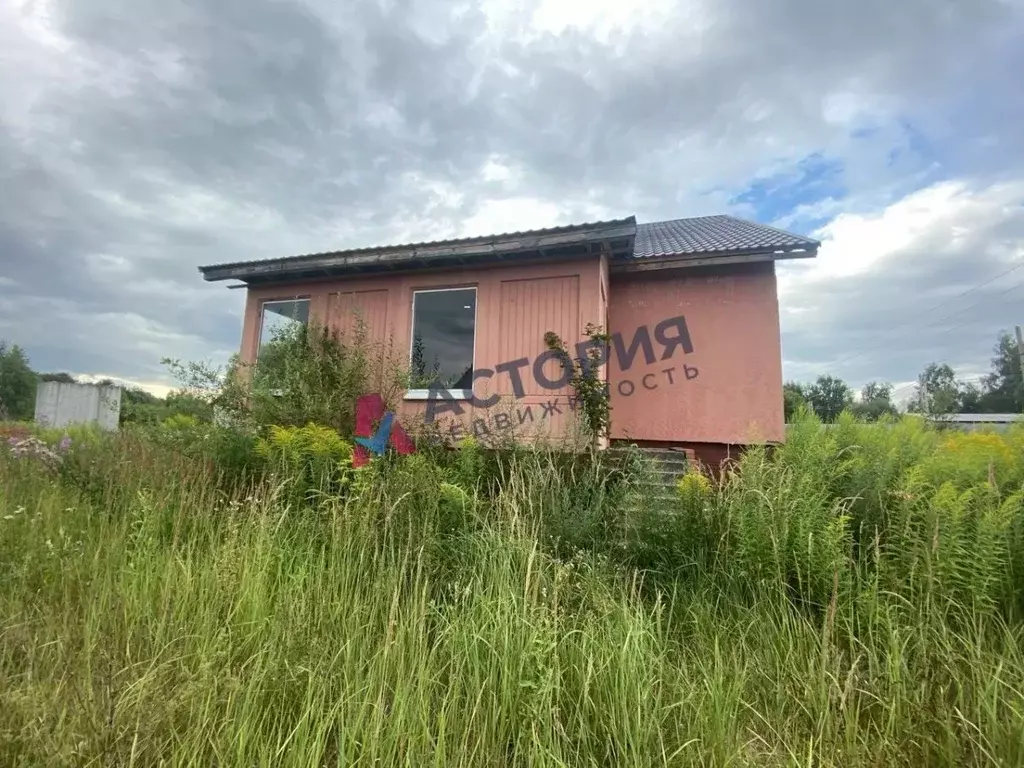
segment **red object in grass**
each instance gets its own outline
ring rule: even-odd
[[[376,426],[385,414],[385,406],[382,398],[378,393],[361,396],[357,401],[355,419],[355,436],[368,438],[373,436]],[[396,419],[391,429],[390,444],[399,454],[406,455],[415,452],[414,443]],[[369,462],[370,454],[367,448],[361,445],[355,444],[352,462],[354,467],[364,466]]]
[[[7,441],[13,439],[19,441],[27,439],[32,435],[30,427],[21,424],[0,424],[0,439]]]

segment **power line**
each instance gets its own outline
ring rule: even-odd
[[[960,298],[971,293],[976,290],[987,285],[1004,276],[1024,267],[1024,260],[1022,262],[1000,273],[988,280],[975,286],[948,300],[941,302],[925,312],[926,313],[933,311],[950,302],[955,301]]]
[[[982,304],[986,304],[1024,285],[1024,280],[1012,285],[1006,289],[989,297],[985,298],[938,319],[927,323],[926,327],[945,321]],[[886,341],[855,354],[845,357],[831,363],[834,368],[857,359],[871,352],[886,346],[890,342]],[[961,294],[957,298],[990,283],[1013,270],[1007,271]],[[969,321],[945,330],[946,333],[969,324]],[[916,330],[920,328],[913,326],[904,326],[901,331]],[[1012,269],[1024,268],[1023,263]]]
[[[961,381],[974,380],[980,380],[989,374],[978,374],[966,377]],[[970,321],[965,322],[944,330],[945,333],[948,333],[970,324]],[[916,386],[916,381],[905,385],[893,390],[893,394],[903,389]],[[938,361],[931,361],[937,364],[943,364],[950,365],[948,360],[943,359]],[[1008,292],[1008,290],[1001,293]]]

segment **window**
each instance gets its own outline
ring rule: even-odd
[[[454,397],[471,397],[474,356],[476,302],[476,288],[414,291],[411,354],[411,368],[415,382],[407,397],[427,397],[431,389],[462,390],[450,393]]]
[[[275,301],[267,301],[262,304],[258,357],[271,344],[282,336],[300,325],[307,325],[309,317],[309,298]]]

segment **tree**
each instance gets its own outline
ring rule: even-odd
[[[876,421],[887,415],[897,416],[897,410],[891,400],[893,389],[891,384],[871,381],[862,388],[860,400],[851,406],[851,410],[858,418],[868,421]]]
[[[136,405],[162,405],[164,400],[138,387],[133,386],[125,388],[122,392],[122,401]]]
[[[199,421],[208,422],[213,420],[213,406],[206,400],[194,394],[184,391],[174,391],[169,393],[165,399],[166,407],[170,415],[180,414],[190,416]]]
[[[993,350],[996,356],[992,359],[992,372],[982,380],[983,391],[977,404],[977,412],[1002,413],[1019,413],[1024,411],[1024,378],[1022,374],[1020,360],[1015,339],[1008,333],[1002,332]]]
[[[159,423],[174,413],[165,400],[154,395],[136,386],[130,386],[123,389],[122,394],[120,423],[133,423],[154,424]]]
[[[796,382],[786,382],[783,387],[783,394],[784,416],[786,423],[790,423],[800,407],[808,405],[804,385]]]
[[[64,372],[58,372],[54,373],[45,373],[39,374],[39,380],[43,382],[49,382],[68,383],[72,384],[77,383],[75,378],[68,373]]]
[[[28,357],[22,348],[17,345],[8,347],[6,341],[0,340],[0,419],[30,420],[34,417],[37,377],[30,366]]]
[[[948,364],[930,363],[919,376],[915,392],[909,407],[912,412],[936,415],[955,413],[960,408],[961,386],[956,380],[954,370]]]
[[[988,405],[990,393],[985,391],[976,384],[968,382],[969,383],[962,383],[958,385],[958,410],[963,413],[985,413],[1000,412],[997,410],[990,410]]]
[[[846,383],[839,378],[827,375],[821,375],[805,392],[806,399],[820,419],[824,422],[833,422],[852,402],[852,392]]]

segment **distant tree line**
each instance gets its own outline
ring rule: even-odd
[[[42,382],[78,383],[74,376],[66,372],[37,372],[32,369],[29,359],[23,348],[0,340],[0,420],[27,421],[34,419],[37,385]],[[185,392],[172,392],[162,399],[138,387],[122,385],[121,422],[155,423],[178,414],[188,415],[204,421],[211,418],[211,407],[201,399]],[[96,384],[113,386],[117,383],[110,379],[103,379]]]
[[[1024,379],[1015,339],[1005,332],[1000,335],[994,350],[990,372],[977,383],[958,379],[952,367],[945,363],[930,363],[920,374],[906,408],[907,412],[937,415],[956,413],[1024,413]],[[812,383],[788,382],[784,386],[784,409],[787,422],[802,405],[811,408],[823,422],[833,422],[845,409],[865,420],[874,421],[885,415],[895,415],[899,410],[893,401],[894,387],[890,383],[873,381],[863,386],[859,398],[855,398],[853,390],[840,378],[823,374]]]
[[[930,363],[920,374],[907,407],[909,412],[939,415],[958,412],[977,413],[1024,413],[1024,380],[1015,340],[1010,334],[1003,332],[995,345],[990,372],[977,383],[960,380],[947,363]],[[846,409],[870,422],[899,411],[893,400],[894,386],[887,382],[871,381],[861,389],[859,398],[855,398],[853,390],[841,378],[823,374],[811,383],[787,382],[783,387],[785,417],[788,422],[800,406],[810,407],[824,422],[832,422]],[[67,372],[37,373],[32,369],[27,355],[21,347],[0,340],[0,420],[31,420],[34,416],[36,388],[40,381],[76,382],[75,378]],[[121,422],[155,423],[177,414],[189,415],[206,422],[212,416],[209,402],[185,390],[171,392],[166,398],[160,398],[137,387],[125,387],[122,396]],[[113,385],[113,381],[106,379],[97,383]]]

